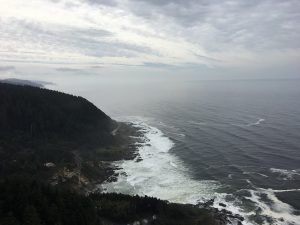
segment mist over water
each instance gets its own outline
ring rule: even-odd
[[[216,198],[215,207],[220,202],[225,202],[228,208],[247,217],[247,224],[300,224],[300,103],[300,80],[244,80],[222,81],[172,80],[165,79],[152,81],[132,81],[116,82],[116,80],[108,80],[96,82],[88,89],[74,92],[75,88],[68,91],[87,98],[113,118],[133,122],[145,131],[145,145],[140,148],[142,161],[126,161],[117,163],[127,175],[121,174],[117,182],[106,186],[109,191],[116,191],[126,193],[152,195],[165,199],[180,202],[195,202],[205,199]]]

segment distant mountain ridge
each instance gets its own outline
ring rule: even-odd
[[[17,85],[37,87],[45,87],[45,85],[53,85],[53,83],[44,81],[40,81],[36,80],[32,81],[33,80],[28,80],[12,78],[7,78],[9,79],[4,79],[0,80],[0,83],[14,84]]]

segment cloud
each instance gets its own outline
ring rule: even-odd
[[[15,70],[15,67],[13,66],[0,66],[0,72],[5,72]]]
[[[146,62],[145,61],[144,66],[148,67],[159,68],[174,68],[174,66],[169,64],[157,63]]]
[[[300,16],[298,12],[300,8],[300,1],[278,1],[274,0],[252,1],[198,1],[190,0],[186,1],[176,0],[151,1],[135,0],[132,2],[142,2],[142,4],[134,4],[130,7],[137,15],[150,20],[155,20],[162,17],[171,24],[178,28],[179,35],[189,34],[185,36],[192,42],[197,42],[197,39],[210,49],[218,49],[226,46],[231,47],[231,45],[260,49],[265,48],[300,48],[300,43],[298,40],[300,36]]]
[[[56,68],[57,71],[64,72],[73,72],[71,73],[75,72],[79,72],[83,70],[79,69],[69,68],[62,67],[60,68]]]
[[[178,5],[183,6],[181,7],[187,6],[193,3],[203,4],[207,4],[210,2],[208,1],[203,1],[199,0],[201,1],[193,0],[154,0],[150,1],[146,0],[134,0],[132,1],[139,2],[143,2],[149,4],[161,6],[165,6],[171,4]]]
[[[65,65],[88,65],[90,68],[99,64],[106,66],[119,65],[172,68],[172,66],[204,65],[210,68],[257,66],[261,64],[275,65],[300,61],[300,2],[296,0],[257,0],[249,1],[227,0],[155,0],[151,1],[141,0],[52,0],[44,1],[0,0],[1,7],[0,12],[1,25],[0,30],[0,61]]]
[[[92,4],[97,4],[111,6],[115,6],[117,5],[117,1],[113,0],[85,0],[88,2]]]

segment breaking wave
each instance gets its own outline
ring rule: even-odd
[[[293,191],[291,190],[279,190],[265,189],[259,188],[256,190],[247,190],[252,195],[249,197],[244,197],[256,204],[256,209],[254,213],[249,216],[255,217],[257,212],[259,212],[261,220],[268,224],[284,225],[291,224],[295,225],[300,224],[300,216],[294,214],[295,212],[294,208],[288,204],[281,201],[276,197],[275,192]]]
[[[266,120],[261,118],[256,121],[257,122],[247,124],[246,126],[255,126],[259,125]]]
[[[293,180],[295,176],[300,176],[300,169],[292,170],[281,169],[275,168],[270,168],[270,171],[273,173],[278,174],[281,179],[284,180]]]
[[[109,192],[119,192],[129,194],[135,194],[152,196],[171,201],[181,203],[196,203],[200,199],[208,199],[213,197],[215,192],[221,186],[218,182],[211,180],[198,181],[191,178],[186,168],[180,160],[175,156],[169,153],[169,151],[175,144],[157,128],[149,126],[146,123],[139,121],[133,123],[133,125],[143,131],[144,135],[144,141],[139,148],[139,156],[142,160],[128,160],[116,162],[115,165],[121,168],[116,182],[103,184],[102,188]]]
[[[279,190],[263,189],[254,187],[250,180],[248,182],[253,189],[249,190],[239,190],[249,193],[245,196],[237,196],[235,194],[222,193],[223,186],[220,182],[213,180],[196,180],[191,177],[187,168],[181,160],[170,152],[174,145],[174,142],[163,134],[160,130],[145,123],[142,119],[139,119],[131,124],[142,131],[143,135],[143,143],[139,143],[139,160],[124,160],[115,162],[115,166],[119,167],[117,180],[114,182],[108,182],[101,185],[101,189],[107,192],[115,192],[133,195],[144,195],[156,197],[161,199],[179,203],[187,203],[196,204],[202,201],[214,199],[214,207],[223,209],[220,203],[226,203],[226,209],[245,218],[244,225],[265,224],[284,225],[291,224],[295,225],[300,223],[300,217],[293,214],[294,210],[291,206],[281,201],[276,197],[275,193],[289,190]],[[271,172],[284,174],[288,178],[290,178],[300,171],[287,171],[272,168]],[[246,209],[244,202],[246,199],[252,203],[252,210]],[[262,223],[255,223],[255,217],[259,217]],[[229,174],[227,178],[232,179],[233,174]],[[264,177],[268,176],[264,174],[258,174]]]

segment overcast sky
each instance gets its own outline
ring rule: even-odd
[[[50,74],[51,72],[59,74],[97,74],[113,72],[117,70],[125,75],[132,72],[149,74],[153,71],[157,71],[182,75],[189,74],[220,73],[228,71],[264,71],[298,74],[300,58],[300,0],[294,0],[183,0],[5,0],[0,0],[0,75],[22,75],[29,72]]]

